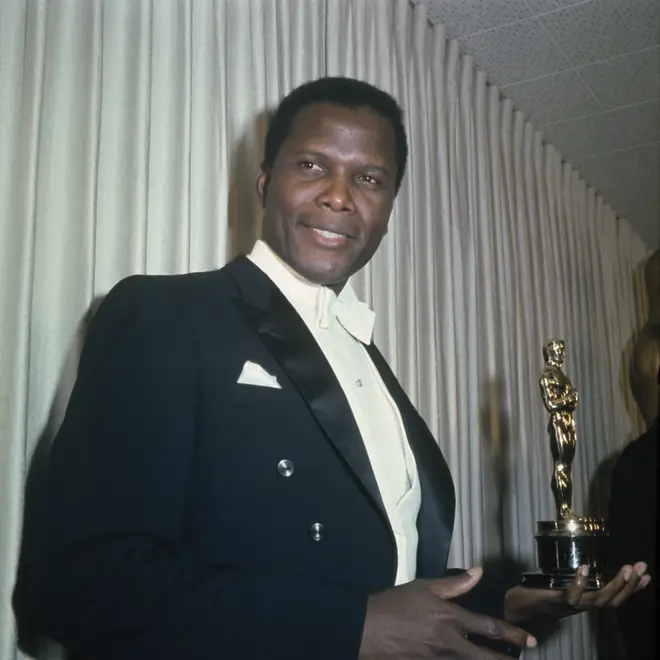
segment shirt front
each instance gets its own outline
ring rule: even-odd
[[[395,538],[398,559],[395,584],[401,584],[415,579],[418,536],[416,524],[421,502],[421,493],[414,457],[410,448],[399,410],[382,380],[365,347],[371,343],[375,314],[363,303],[358,300],[350,284],[346,285],[338,296],[329,288],[314,284],[304,279],[286,264],[262,241],[258,241],[248,258],[270,278],[297,311],[321,348],[345,394],[363,440]]]

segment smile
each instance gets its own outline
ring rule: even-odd
[[[327,238],[348,238],[348,236],[344,234],[334,232],[315,228],[312,228],[313,231]]]
[[[305,226],[305,229],[309,232],[308,235],[319,247],[328,248],[340,248],[346,245],[351,238],[351,237],[345,234],[325,229],[321,229],[309,226]]]

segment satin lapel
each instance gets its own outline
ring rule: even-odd
[[[266,275],[247,259],[239,257],[224,269],[238,285],[243,298],[236,300],[237,306],[304,399],[325,435],[342,459],[361,489],[372,502],[384,521],[389,526],[388,520],[377,484],[365,446],[346,397],[325,356],[304,322],[285,297]]]
[[[399,409],[404,425],[410,447],[415,457],[422,494],[422,500],[418,520],[418,536],[417,577],[441,577],[445,572],[454,523],[455,503],[455,495],[452,477],[444,457],[427,426],[412,404],[383,357],[372,343],[367,349],[386,386]]]

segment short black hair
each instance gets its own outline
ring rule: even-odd
[[[394,190],[398,191],[405,171],[408,154],[408,146],[406,133],[403,123],[403,112],[395,99],[388,93],[364,81],[346,77],[324,77],[300,85],[283,98],[270,119],[264,147],[264,166],[271,169],[281,148],[291,131],[296,116],[307,106],[318,103],[329,103],[348,108],[367,108],[379,114],[391,123],[395,136],[397,170]]]

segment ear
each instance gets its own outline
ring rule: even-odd
[[[261,203],[262,208],[265,207],[267,192],[270,179],[270,170],[263,161],[262,161],[256,181],[256,189],[257,195]]]

